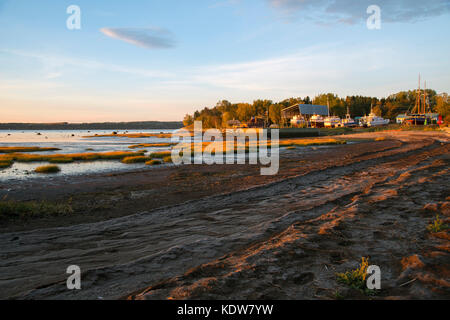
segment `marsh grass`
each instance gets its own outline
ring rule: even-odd
[[[83,138],[88,138],[109,137],[113,137],[132,138],[147,138],[151,137],[164,138],[171,138],[173,134],[167,133],[129,133],[123,134],[111,133],[113,134],[97,135],[99,134],[88,136],[83,136]]]
[[[444,223],[444,221],[440,219],[439,215],[437,215],[433,222],[427,226],[427,230],[432,233],[437,233],[442,231],[446,231],[448,229],[448,225]]]
[[[284,139],[279,141],[279,147],[284,147],[288,148],[293,149],[297,147],[318,146],[325,145],[339,145],[346,144],[348,141],[340,139],[324,138],[306,138],[301,139],[297,138],[298,139]],[[248,153],[253,149],[259,152],[264,142],[269,150],[272,146],[270,139],[269,141],[261,141],[260,139],[256,145],[251,145],[248,141],[245,143],[236,143],[229,146],[224,141],[223,144],[222,149],[224,153],[228,153],[230,149],[230,151],[234,151],[235,154],[242,150]],[[216,147],[215,151],[212,151],[211,154],[214,155],[220,148],[220,142],[204,142],[198,147],[203,152],[208,149],[212,150]],[[194,155],[195,151],[196,144],[191,143],[191,155]],[[169,153],[171,152],[161,152],[152,154],[151,157],[158,157],[157,154]],[[184,149],[190,145],[186,144],[184,145],[179,145]],[[163,156],[159,156],[162,158]]]
[[[162,152],[157,152],[151,153],[149,157],[151,158],[164,159],[166,157],[171,156],[172,153],[169,151],[160,151]]]
[[[123,158],[121,162],[126,164],[143,163],[147,162],[147,161],[151,160],[151,158],[144,156],[134,156],[132,157],[127,157]]]
[[[288,139],[280,141],[280,146],[285,147],[299,146],[300,147],[312,146],[329,145],[340,145],[345,144],[348,142],[347,141],[339,139],[321,139],[313,138],[311,139]]]
[[[39,162],[62,163],[69,163],[75,161],[89,161],[112,160],[120,160],[127,157],[142,156],[145,154],[142,152],[129,152],[115,151],[117,152],[95,153],[87,153],[65,154],[39,155],[33,154],[34,155],[19,153],[13,153],[4,155],[0,155],[0,163],[5,163],[22,162],[26,163],[33,162]]]
[[[12,166],[13,162],[13,161],[4,160],[0,160],[0,169],[10,168],[8,167]]]
[[[9,200],[9,201],[2,200],[0,203],[0,220],[27,219],[31,218],[40,217],[60,215],[64,215],[73,213],[72,205],[61,203],[53,203],[44,201],[40,202],[21,202]]]
[[[73,158],[53,158],[55,159],[50,159],[49,161],[50,163],[59,164],[63,164],[72,163],[74,162]]]
[[[146,164],[147,165],[154,166],[163,164],[162,163],[162,161],[160,160],[149,160],[151,161],[147,161]]]
[[[50,148],[30,147],[0,147],[0,153],[8,153],[27,152],[40,152],[53,151],[57,151],[61,149],[56,148]]]
[[[128,148],[133,149],[145,148],[152,147],[170,147],[177,144],[173,143],[150,143],[148,144],[138,144],[129,146]]]
[[[171,156],[167,156],[163,158],[163,161],[166,163],[172,163],[173,161],[172,162],[172,157]]]
[[[35,171],[37,173],[48,174],[57,173],[61,171],[61,170],[58,166],[54,165],[47,165],[45,166],[41,166],[36,168]]]

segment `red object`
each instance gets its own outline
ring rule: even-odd
[[[439,115],[438,121],[437,124],[440,125],[443,123],[442,119],[442,115]]]

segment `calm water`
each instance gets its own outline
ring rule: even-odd
[[[112,130],[69,131],[10,131],[0,130],[0,147],[51,147],[61,149],[57,151],[47,152],[37,152],[37,154],[57,154],[92,152],[128,151],[137,151],[140,149],[128,149],[130,145],[145,143],[161,143],[170,142],[170,139],[153,137],[145,138],[107,137],[82,138],[88,136],[111,134]],[[76,175],[88,173],[117,171],[132,170],[139,168],[144,168],[146,164],[122,164],[119,160],[113,161],[77,162],[69,164],[59,164],[61,172],[52,176]],[[32,163],[16,163],[11,167],[6,169],[0,170],[0,182],[12,182],[15,180],[47,178],[49,176],[34,173],[35,168],[49,163],[34,162]],[[176,130],[129,130],[129,133],[171,133]],[[167,147],[158,147],[154,148],[142,148],[150,152],[167,150]],[[120,134],[126,131],[116,131]]]

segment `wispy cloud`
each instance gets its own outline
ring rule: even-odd
[[[298,17],[309,20],[313,20],[323,24],[340,23],[355,24],[367,19],[367,15],[366,10],[369,5],[378,5],[382,11],[383,22],[413,22],[450,13],[450,0],[430,0],[426,1],[420,0],[398,0],[394,1],[390,0],[312,0],[266,0],[274,7],[280,9],[287,17]]]
[[[137,46],[150,49],[164,49],[171,48],[175,46],[175,42],[174,37],[172,33],[164,29],[156,28],[103,28],[99,31],[111,38],[118,39]]]
[[[0,49],[0,53],[4,53],[22,57],[36,59],[43,64],[44,69],[49,72],[45,76],[52,75],[53,77],[62,75],[61,69],[65,67],[72,66],[79,68],[87,69],[100,70],[112,72],[124,73],[147,78],[164,78],[173,77],[173,73],[161,70],[156,70],[141,68],[136,68],[120,65],[105,63],[93,60],[87,60],[79,58],[49,54],[17,50]],[[55,71],[48,71],[50,70],[57,70]]]

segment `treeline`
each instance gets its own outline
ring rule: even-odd
[[[400,114],[412,111],[416,101],[417,90],[411,90],[397,93],[385,98],[379,99],[375,97],[357,96],[348,96],[343,99],[332,93],[320,94],[312,99],[308,96],[304,98],[291,98],[278,102],[274,102],[270,100],[255,100],[252,104],[248,103],[232,103],[226,100],[218,102],[216,106],[196,111],[193,115],[186,115],[183,122],[185,126],[191,125],[194,121],[202,121],[204,127],[218,128],[225,127],[229,120],[238,120],[242,122],[247,122],[253,117],[262,117],[272,124],[282,124],[282,110],[296,104],[303,104],[326,105],[328,100],[330,107],[330,114],[345,117],[348,107],[352,117],[363,116],[369,114],[372,106],[375,114],[393,120]],[[428,89],[426,90],[429,103],[429,111],[441,114],[445,119],[447,123],[450,121],[450,107],[447,93],[437,94],[435,90]]]
[[[148,121],[144,121],[140,122],[117,122],[95,123],[0,123],[0,130],[143,130],[158,129],[156,130],[165,129],[178,129],[183,126],[183,122],[170,122]]]

